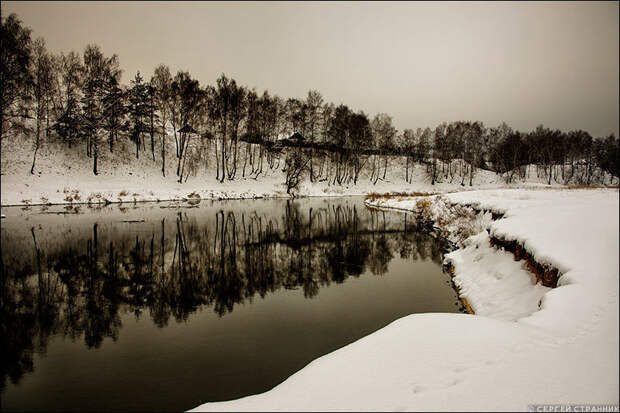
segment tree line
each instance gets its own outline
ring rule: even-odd
[[[550,182],[605,183],[603,171],[619,176],[619,141],[613,134],[595,139],[583,129],[565,132],[540,126],[529,132],[514,130],[505,123],[495,127],[487,127],[480,121],[443,122],[437,126],[399,131],[393,126],[391,117],[383,112],[371,117],[362,111],[354,111],[346,105],[326,102],[318,91],[312,89],[304,99],[281,97],[247,88],[222,74],[213,85],[202,85],[185,70],[173,75],[167,65],[159,65],[148,80],[137,72],[128,86],[121,84],[121,71],[118,55],[106,56],[98,45],[87,45],[81,55],[75,52],[53,54],[47,51],[43,38],[31,39],[31,30],[23,25],[14,13],[2,20],[0,139],[7,134],[33,136],[32,174],[42,140],[61,142],[69,148],[78,144],[92,161],[92,172],[97,175],[100,169],[98,162],[104,149],[114,154],[119,141],[130,142],[136,158],[147,157],[160,166],[162,175],[166,177],[167,163],[174,162],[178,182],[185,182],[200,166],[213,168],[218,181],[233,180],[240,176],[257,178],[268,170],[283,169],[288,193],[304,179],[338,185],[358,182],[362,168],[367,167],[373,184],[386,179],[389,156],[405,156],[404,179],[411,183],[410,165],[415,162],[424,164],[432,183],[445,179],[459,179],[472,185],[476,169],[481,168],[504,174],[507,182],[530,173],[526,165],[536,165],[536,173]],[[174,148],[173,153],[167,153],[167,147]]]

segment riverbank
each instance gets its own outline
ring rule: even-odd
[[[219,182],[213,175],[206,175],[192,178],[183,183],[178,183],[176,176],[168,176],[128,173],[93,174],[55,173],[37,175],[13,173],[4,175],[0,178],[1,186],[0,206],[58,205],[101,204],[172,201],[185,201],[235,199],[279,198],[321,196],[362,196],[372,193],[445,193],[459,191],[473,191],[483,189],[512,188],[550,188],[534,181],[505,185],[502,177],[488,171],[481,171],[474,186],[462,186],[457,182],[440,182],[433,185],[425,175],[424,165],[417,165],[411,170],[416,171],[416,179],[409,184],[404,183],[400,176],[373,184],[366,176],[355,184],[331,185],[324,181],[316,182],[305,181],[291,194],[287,194],[283,175],[278,171],[257,178],[240,178],[230,181]]]
[[[461,240],[461,248],[445,257],[455,266],[455,278],[477,315],[423,314],[407,316],[360,340],[314,361],[269,392],[228,402],[203,404],[195,411],[246,410],[527,410],[529,403],[599,403],[618,404],[618,190],[529,190],[521,189],[461,192],[443,195],[451,204],[469,206],[503,215],[501,219],[486,222],[484,230]],[[524,261],[514,261],[510,253],[490,246],[490,236],[516,242],[539,263],[557,268],[560,274],[557,288],[542,287],[529,277]],[[413,210],[418,200],[404,197],[374,200],[372,205]]]
[[[240,169],[233,180],[218,181],[214,155],[209,154],[181,184],[177,181],[175,157],[166,164],[164,177],[160,166],[145,153],[138,160],[121,147],[128,142],[119,143],[118,151],[112,154],[106,151],[100,155],[98,176],[92,173],[91,159],[82,155],[82,148],[75,147],[70,149],[58,144],[41,147],[33,174],[31,174],[32,156],[29,145],[14,139],[5,139],[2,143],[1,162],[1,187],[0,206],[18,206],[56,204],[96,204],[194,200],[201,199],[244,199],[290,197],[285,186],[286,174],[282,171],[284,159],[275,160],[271,166],[266,160],[260,174],[252,173],[252,168]],[[506,177],[489,170],[476,169],[470,187],[467,174],[460,176],[458,171],[462,172],[463,162],[455,160],[451,169],[444,167],[433,184],[428,172],[428,164],[408,162],[404,156],[393,156],[379,162],[381,167],[379,180],[370,179],[375,172],[370,158],[365,162],[356,182],[333,183],[333,165],[326,159],[321,177],[311,182],[307,173],[297,189],[290,191],[295,197],[318,196],[356,196],[374,193],[407,192],[440,193],[494,188],[547,186],[546,180],[533,165],[529,166],[522,180],[515,176],[511,184],[506,184]],[[606,177],[604,182],[617,184],[618,180]],[[563,180],[552,182],[554,187],[562,187]],[[170,153],[174,154],[174,147],[170,147]]]

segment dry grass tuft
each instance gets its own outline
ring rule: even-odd
[[[365,200],[374,201],[381,198],[388,199],[398,198],[399,202],[403,198],[410,197],[414,197],[429,196],[434,195],[437,193],[414,192],[401,192],[379,193],[373,192],[366,195]]]
[[[542,189],[547,190],[585,190],[608,189],[619,189],[619,186],[597,185],[567,185],[562,187],[548,186],[542,187]]]
[[[420,199],[416,201],[416,209],[419,215],[428,218],[432,216],[431,205],[431,201],[428,199]]]

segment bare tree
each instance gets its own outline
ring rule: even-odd
[[[230,109],[229,113],[230,117],[230,124],[231,136],[230,143],[232,148],[227,152],[232,154],[232,167],[229,161],[227,167],[228,171],[227,175],[229,180],[233,180],[236,176],[238,155],[238,137],[240,124],[247,114],[247,90],[242,86],[237,86],[236,82],[232,79],[231,83],[230,98]]]
[[[191,127],[205,102],[205,92],[200,87],[198,80],[192,79],[188,72],[177,72],[171,86],[172,94],[179,103],[178,119],[183,126],[181,130],[188,130],[187,126]],[[179,177],[179,183],[182,183],[182,167],[185,161],[186,152],[193,133],[188,131],[186,132],[181,132],[179,136],[179,155],[177,167],[177,174]]]
[[[284,168],[286,173],[285,184],[287,188],[287,194],[291,194],[291,191],[297,190],[299,188],[299,184],[303,181],[303,173],[305,170],[309,161],[308,157],[303,152],[302,148],[294,148],[288,152]]]
[[[61,84],[59,88],[61,113],[53,127],[56,131],[68,145],[71,148],[72,143],[78,136],[80,132],[81,114],[81,109],[79,105],[80,99],[80,93],[82,85],[84,69],[82,64],[80,55],[72,51],[67,54],[61,54],[59,60],[59,64]]]
[[[131,138],[134,142],[136,146],[136,157],[138,160],[140,148],[144,146],[142,142],[142,134],[147,132],[149,129],[147,124],[149,117],[149,106],[148,85],[142,80],[144,80],[139,71],[138,71],[131,83],[131,87],[129,91],[129,101],[130,105],[129,109],[129,113],[131,120]]]
[[[36,127],[33,159],[30,173],[34,174],[36,159],[40,146],[40,138],[43,118],[48,116],[46,109],[49,105],[50,96],[53,89],[53,69],[51,57],[45,47],[45,41],[41,38],[37,38],[34,43],[31,63],[31,67],[33,83],[32,87],[35,106]]]
[[[113,152],[114,141],[118,140],[118,133],[127,129],[124,119],[127,112],[127,108],[125,102],[126,95],[125,91],[121,88],[120,81],[122,71],[120,70],[117,57],[113,56],[107,63],[106,74],[104,82],[103,103],[103,115],[104,121],[103,126],[108,132],[108,136],[110,152]]]
[[[155,68],[154,74],[151,79],[151,83],[155,90],[155,104],[158,109],[160,114],[161,136],[161,148],[162,170],[162,174],[165,178],[166,152],[166,141],[167,133],[166,129],[171,109],[170,109],[172,89],[172,77],[169,68],[162,64]]]
[[[1,21],[0,34],[2,45],[0,49],[0,142],[8,128],[14,121],[23,117],[24,111],[15,106],[20,103],[27,104],[30,98],[31,73],[30,69],[31,47],[30,29],[23,26],[16,14],[12,14]]]
[[[319,127],[319,123],[321,115],[321,110],[323,103],[323,99],[320,93],[315,90],[309,90],[306,102],[307,113],[306,118],[307,123],[306,130],[307,134],[306,138],[313,146],[316,142],[318,137]],[[313,183],[314,179],[313,161],[314,155],[314,149],[312,146],[310,153],[310,181]]]
[[[416,148],[416,139],[415,132],[411,129],[405,129],[400,137],[398,145],[402,155],[404,155],[406,160],[405,181],[409,183],[409,168],[410,158],[414,157]]]
[[[104,89],[104,85],[108,63],[98,45],[88,45],[84,52],[84,75],[82,104],[84,129],[87,139],[87,154],[92,152],[93,160],[93,172],[96,176],[98,172],[97,166],[98,154],[99,132],[102,126],[103,114],[103,104],[102,104]]]
[[[388,160],[387,152],[392,148],[397,131],[392,125],[392,118],[388,115],[384,113],[378,113],[373,119],[371,125],[376,148],[383,153],[384,161],[384,168],[382,180],[385,180]],[[376,183],[379,178],[377,173],[373,182]]]

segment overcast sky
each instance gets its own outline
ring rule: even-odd
[[[265,89],[284,97],[305,97],[309,89],[319,90],[328,101],[348,104],[354,110],[363,110],[371,116],[379,112],[391,114],[398,129],[435,126],[441,121],[480,120],[490,127],[503,121],[525,132],[540,124],[565,130],[583,128],[595,136],[618,133],[619,91],[618,2],[449,3],[443,2],[315,3],[120,2],[28,2],[2,1],[2,18],[15,11],[36,36],[43,36],[52,52],[82,51],[87,43],[99,44],[106,55],[118,53],[126,84],[138,69],[148,78],[158,63],[168,64],[172,71],[187,70],[203,84],[213,84],[221,72],[260,92]]]

